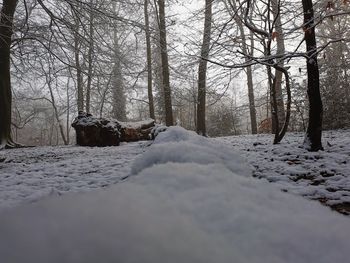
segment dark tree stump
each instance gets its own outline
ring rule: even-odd
[[[103,118],[96,118],[91,115],[84,112],[79,112],[79,116],[73,120],[72,126],[76,132],[76,140],[78,145],[85,146],[118,146],[120,142],[120,129],[121,125],[116,121],[110,120]]]
[[[120,122],[114,119],[96,118],[91,115],[80,111],[78,117],[74,119],[72,126],[76,132],[76,140],[78,145],[85,146],[118,146],[120,142],[129,142],[154,139],[153,132],[155,128],[155,121],[151,119],[139,122]]]

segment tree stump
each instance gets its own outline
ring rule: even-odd
[[[91,115],[84,112],[79,112],[79,115],[73,120],[72,126],[76,132],[76,141],[78,145],[83,146],[118,146],[120,142],[120,124],[116,121],[110,120],[103,118],[96,118]]]
[[[73,120],[72,126],[76,132],[76,140],[78,145],[85,146],[118,146],[122,142],[129,142],[154,139],[155,122],[153,119],[137,122],[120,122],[114,119],[98,118],[94,117],[90,114],[83,112],[79,112],[79,115]]]

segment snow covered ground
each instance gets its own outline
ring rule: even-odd
[[[271,182],[277,183],[282,190],[304,196],[310,199],[317,200],[346,215],[350,215],[350,130],[339,130],[337,131],[326,131],[323,133],[324,151],[320,151],[315,153],[309,152],[300,147],[302,144],[304,136],[302,133],[295,133],[287,134],[285,139],[279,145],[272,145],[272,135],[244,136],[235,136],[216,139],[240,151],[254,168],[254,176],[258,178],[264,178]]]
[[[117,147],[98,148],[70,146],[52,147],[41,147],[0,151],[0,210],[4,208],[35,201],[49,195],[60,195],[70,192],[77,192],[106,187],[119,182],[121,178],[129,175],[132,163],[137,156],[147,150],[150,142],[127,143]],[[239,153],[253,166],[253,175],[258,178],[264,178],[271,182],[277,183],[282,190],[318,200],[345,214],[350,214],[350,130],[328,131],[323,133],[325,151],[311,153],[299,147],[303,140],[303,134],[299,133],[288,134],[280,145],[271,145],[272,135],[242,136],[236,136],[210,139],[223,143]],[[201,154],[196,154],[197,160],[201,158]],[[181,157],[187,159],[186,154]]]
[[[112,184],[118,183],[121,179],[130,173],[130,167],[132,162],[137,156],[145,151],[150,142],[138,142],[136,143],[123,144],[118,147],[105,147],[101,148],[95,147],[64,146],[56,147],[42,147],[8,150],[0,151],[0,210],[4,208],[35,201],[47,196],[56,195],[61,195],[70,192],[77,192],[106,187]]]
[[[289,183],[290,179],[280,179],[273,183],[253,178],[251,173],[269,179],[264,169],[273,168],[270,164],[262,165],[264,158],[256,154],[249,157],[256,157],[258,167],[254,169],[244,162],[244,155],[250,155],[247,147],[257,147],[267,142],[268,136],[260,136],[255,146],[240,144],[246,153],[233,150],[231,146],[235,138],[207,139],[177,127],[173,127],[158,136],[153,144],[143,155],[139,155],[133,163],[128,177],[113,186],[104,189],[82,193],[73,193],[58,197],[45,198],[32,204],[24,204],[15,208],[3,210],[0,215],[0,262],[7,262],[143,262],[177,262],[254,263],[269,262],[274,263],[347,262],[350,256],[349,246],[350,222],[348,218],[306,198],[281,191],[281,186],[287,185],[291,191],[298,187]],[[108,148],[105,154],[98,155],[106,162],[117,150]],[[142,143],[127,145],[140,153],[145,145]],[[277,158],[286,147],[280,145],[274,156],[268,158]],[[276,146],[266,146],[266,156],[271,155]],[[115,174],[117,169],[110,168],[105,170],[106,174]],[[95,149],[88,149],[92,157]],[[283,166],[281,171],[286,171],[288,164]],[[90,166],[84,165],[87,171]],[[71,155],[66,161],[73,159]]]

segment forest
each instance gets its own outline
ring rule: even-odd
[[[1,0],[0,9],[0,263],[85,263],[89,262],[154,263],[162,262],[203,263],[312,263],[349,262],[350,225],[350,0]]]
[[[74,143],[74,134],[70,125],[80,110],[98,117],[114,118],[120,121],[136,121],[151,118],[168,126],[178,124],[185,128],[212,137],[245,134],[274,133],[274,143],[278,143],[287,131],[304,131],[311,150],[321,150],[321,131],[349,127],[350,113],[348,76],[349,66],[349,6],[347,1],[230,1],[123,1],[102,0],[98,1],[69,0],[35,1],[21,1],[3,1],[2,5],[0,50],[1,54],[1,85],[0,132],[3,144],[10,147],[20,143],[26,145],[58,145]]]

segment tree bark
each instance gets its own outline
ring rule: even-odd
[[[277,48],[276,55],[283,54],[285,50],[283,32],[281,19],[280,12],[280,5],[279,7],[280,1],[278,0],[271,0],[271,5],[274,21],[275,19],[275,26],[276,38]],[[274,87],[276,96],[277,110],[279,125],[277,126],[281,127],[285,121],[285,112],[283,95],[282,90],[282,83],[283,73],[280,71],[276,69],[274,79],[275,77],[274,84],[275,83]],[[279,65],[278,66],[283,68],[283,61],[277,64]]]
[[[112,84],[112,92],[113,96],[112,113],[113,117],[120,121],[126,121],[127,117],[126,110],[126,98],[124,88],[123,76],[121,58],[122,60],[122,56],[118,42],[117,29],[114,29],[114,61],[115,61],[113,69]]]
[[[13,32],[13,18],[16,8],[17,4],[17,0],[4,0],[0,15],[0,149],[2,145],[6,145],[10,146],[13,144],[11,136],[11,116],[12,98],[11,85],[10,62],[10,53],[11,39]]]
[[[114,63],[112,77],[111,82],[112,80],[112,117],[120,121],[127,121],[126,104],[126,97],[124,88],[123,73],[122,67],[123,55],[120,46],[119,42],[118,29],[116,24],[113,29],[113,41]],[[113,10],[116,15],[118,11],[116,1],[113,4]]]
[[[308,57],[307,62],[307,75],[308,79],[307,86],[307,91],[309,102],[309,115],[308,126],[304,142],[304,147],[310,151],[317,151],[323,149],[322,144],[322,130],[323,108],[320,92],[319,70],[316,51],[317,47],[316,42],[313,5],[312,0],[302,0],[303,9],[304,15],[304,35],[306,44],[306,48]]]
[[[253,82],[252,71],[252,67],[250,66],[246,69],[248,92],[249,106],[250,114],[251,126],[251,130],[252,134],[257,134],[257,121],[256,117],[255,100]]]
[[[94,28],[93,24],[94,20],[94,15],[92,10],[89,10],[90,14],[89,15],[89,39],[88,58],[88,73],[87,77],[86,96],[86,112],[90,114],[91,89],[92,83],[93,64],[93,60],[94,40]],[[90,5],[92,6],[94,1],[90,0],[90,1]]]
[[[212,13],[212,0],[205,0],[205,14],[204,29],[203,40],[201,50],[201,58],[199,63],[198,76],[198,96],[197,117],[197,133],[204,136],[206,135],[206,88],[207,62],[209,55],[211,31]]]
[[[78,112],[80,111],[84,111],[84,99],[83,80],[82,71],[80,61],[80,39],[78,31],[79,29],[79,21],[76,17],[75,20],[75,31],[73,32],[74,36],[74,47],[75,63],[76,75],[77,95],[77,106]],[[72,14],[75,15],[77,14]]]
[[[166,33],[165,12],[165,0],[158,0],[159,12],[159,20],[160,40],[161,56],[162,66],[162,70],[163,86],[164,94],[165,116],[166,126],[173,126],[173,118],[172,107],[171,94],[169,74],[169,67],[167,47]]]
[[[147,50],[147,65],[148,85],[148,92],[149,108],[149,112],[150,118],[154,119],[155,121],[155,116],[154,103],[153,92],[152,81],[153,83],[152,74],[152,54],[151,45],[150,30],[149,23],[148,4],[148,0],[144,0],[144,7],[145,27],[146,42]]]

